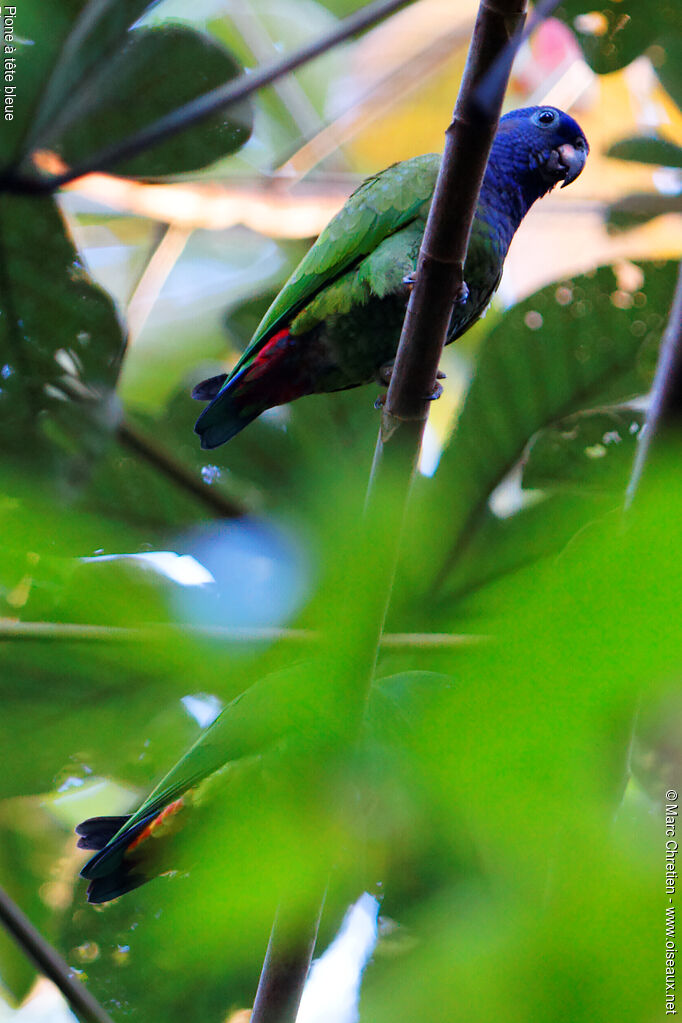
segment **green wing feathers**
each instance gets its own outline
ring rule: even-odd
[[[315,296],[379,246],[381,242],[416,219],[425,220],[433,193],[440,163],[439,154],[427,154],[393,165],[365,182],[354,192],[345,205],[326,227],[292,275],[264,316],[251,342],[231,372],[226,383],[259,351],[272,333],[288,324]]]

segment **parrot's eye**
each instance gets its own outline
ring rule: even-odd
[[[555,122],[556,118],[556,113],[550,109],[543,109],[536,115],[536,119],[539,124],[545,125],[549,125]]]

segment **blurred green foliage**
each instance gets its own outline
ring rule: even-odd
[[[118,1020],[220,1020],[252,1000],[275,906],[282,899],[306,912],[328,887],[320,944],[331,939],[350,900],[382,884],[384,914],[400,923],[410,941],[382,941],[366,976],[360,1018],[382,1021],[498,1019],[608,1023],[617,1018],[652,1019],[663,1010],[661,794],[674,785],[680,719],[679,546],[679,436],[664,436],[630,515],[622,516],[623,495],[643,417],[639,400],[649,388],[677,270],[670,262],[636,264],[625,287],[616,266],[555,283],[481,326],[468,389],[436,474],[415,485],[387,628],[423,637],[374,649],[384,550],[380,532],[365,544],[358,524],[378,421],[365,391],[311,398],[264,416],[207,461],[193,441],[189,382],[224,351],[245,344],[266,303],[300,257],[301,245],[248,236],[195,237],[159,300],[164,341],[126,353],[118,308],[88,273],[70,235],[106,239],[88,247],[94,274],[125,245],[149,249],[150,224],[66,204],[8,193],[0,196],[0,526],[0,737],[5,765],[0,782],[0,881]],[[33,0],[23,0],[22,113],[7,134],[6,168],[35,176],[30,154],[47,147],[72,162],[129,133],[261,59],[241,27],[210,2],[199,4],[190,27],[183,4],[64,3],[46,20]],[[86,905],[72,827],[86,816],[131,810],[201,734],[210,754],[185,827],[158,844],[162,877],[103,908]],[[343,74],[343,50],[296,75],[300,104],[276,89],[129,162],[126,172],[148,176],[199,170],[250,141],[219,173],[270,166],[325,119],[325,80]],[[674,11],[663,3],[646,10],[626,1],[606,8],[609,34],[584,42],[587,58],[599,73],[621,66],[653,43],[665,51],[658,72],[674,96]],[[274,38],[293,48],[357,5],[292,4],[254,4],[260,45]],[[9,1001],[19,1002],[32,986],[34,970],[4,934],[0,936],[0,980]],[[619,142],[612,156],[675,164],[669,142],[644,139]],[[242,519],[217,518],[203,488],[241,504]],[[626,769],[636,700],[644,707],[631,779]],[[198,719],[243,693],[213,731],[202,733]],[[115,301],[122,306],[134,283],[129,265]],[[278,629],[290,625],[324,635],[320,643]],[[265,641],[244,632],[245,624],[274,628]],[[104,625],[109,633],[68,632],[66,625]],[[569,24],[586,6],[564,4]],[[120,558],[165,551],[171,559]],[[145,443],[126,445],[124,425]]]

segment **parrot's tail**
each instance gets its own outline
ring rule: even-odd
[[[200,436],[202,449],[213,449],[229,440],[267,409],[296,399],[310,392],[301,379],[293,378],[284,365],[295,341],[286,329],[274,335],[253,359],[230,378],[225,375],[213,377],[197,385],[191,394],[194,398],[211,402],[199,417],[195,425],[195,432]]]
[[[129,827],[130,816],[90,818],[76,827],[79,848],[95,851],[95,855],[82,868],[80,875],[90,880],[87,895],[89,903],[100,903],[109,901],[143,884],[158,872],[153,863],[154,855],[158,850],[152,849],[157,843],[147,843],[148,839],[162,832],[167,821],[181,810],[184,804],[181,798],[158,810],[153,811]]]

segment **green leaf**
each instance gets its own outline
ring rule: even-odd
[[[117,54],[124,45],[129,28],[147,11],[158,4],[159,0],[104,0],[98,4],[81,3],[82,10],[72,23],[66,43],[60,50],[31,126],[31,139],[36,140],[55,118],[59,117],[76,92],[83,89],[87,91],[90,83],[97,74],[100,67]]]
[[[541,431],[531,444],[523,472],[523,486],[529,488],[550,488],[558,485],[575,487],[582,494],[587,487],[598,491],[613,490],[622,495],[632,466],[637,439],[644,420],[642,411],[624,410],[606,410],[602,412],[581,412]]]
[[[567,0],[557,12],[576,33],[587,61],[595,72],[602,74],[613,72],[627,65],[656,41],[665,48],[668,40],[680,31],[680,15],[679,6],[667,0],[621,0],[604,0],[596,7],[581,0]]]
[[[650,193],[634,193],[619,200],[608,207],[605,214],[607,229],[611,232],[628,230],[648,222],[658,216],[682,213],[682,196],[673,196]]]
[[[124,340],[111,299],[89,279],[53,200],[3,196],[0,200],[0,432],[5,455],[18,456],[23,460],[44,460],[46,452],[65,451],[71,454],[99,450],[114,418],[111,402]]]
[[[81,86],[43,130],[38,142],[41,147],[54,148],[69,165],[76,164],[95,152],[124,139],[188,102],[239,75],[241,68],[223,47],[206,36],[180,26],[166,26],[153,29],[138,28],[128,33],[124,46],[94,70],[87,80],[87,88]],[[252,126],[251,105],[245,100],[225,113],[220,112],[155,146],[144,154],[111,166],[119,173],[146,176],[180,173],[198,169],[236,151],[248,140]]]
[[[434,713],[446,698],[454,684],[451,677],[431,671],[409,671],[377,679],[373,684],[366,712],[365,727],[369,741],[380,741],[392,746],[403,746],[409,742],[410,736],[417,723],[422,723],[426,713]]]
[[[550,285],[510,310],[485,339],[480,350],[476,370],[451,441],[432,480],[420,482],[416,514],[441,516],[449,528],[429,542],[433,532],[414,525],[427,542],[419,549],[420,561],[409,569],[423,579],[423,566],[442,561],[442,547],[448,551],[447,563],[451,568],[485,515],[490,494],[517,463],[535,432],[579,410],[621,402],[647,390],[653,373],[653,355],[659,343],[674,286],[676,263],[643,263],[633,273],[632,291],[624,291],[610,266],[566,282]]]
[[[495,630],[498,624],[500,604],[498,594],[500,590],[524,589],[527,579],[532,578],[542,560],[556,555],[584,525],[612,509],[614,502],[593,491],[576,493],[565,488],[553,487],[552,491],[527,504],[508,517],[500,517],[486,509],[469,541],[460,551],[443,584],[443,605],[438,608],[439,618],[433,627],[448,630],[452,620],[452,609],[455,605],[459,628],[485,635]]]
[[[620,140],[613,144],[607,151],[606,155],[613,158],[638,162],[655,164],[667,167],[682,168],[682,147],[668,140],[658,137],[637,136]]]
[[[74,21],[83,9],[88,6],[87,0],[69,0],[51,5],[48,18],[43,0],[24,0],[17,8],[17,14],[11,27],[12,40],[4,39],[4,46],[14,46],[17,68],[14,82],[5,85],[16,89],[11,121],[3,120],[3,141],[0,167],[4,168],[16,165],[27,150],[27,137],[39,102],[46,89],[52,69],[71,31]]]

